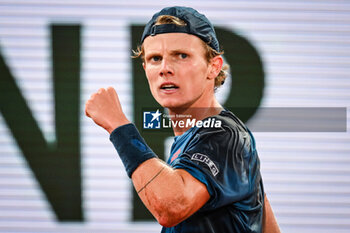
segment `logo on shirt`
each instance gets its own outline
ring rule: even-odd
[[[158,111],[160,110],[158,110],[156,111],[143,112],[143,128],[146,129],[160,129],[161,127],[161,123],[160,116],[163,114]]]
[[[181,148],[179,148],[173,155],[171,158],[171,162],[172,162],[178,157],[181,152]]]
[[[212,160],[206,155],[198,153],[196,153],[192,155],[191,160],[196,161],[198,161],[204,163],[208,166],[210,170],[213,175],[214,176],[215,176],[219,173],[219,169],[218,168]]]

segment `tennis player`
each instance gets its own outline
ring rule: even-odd
[[[115,147],[136,190],[144,204],[162,226],[162,232],[172,232],[195,233],[199,232],[222,233],[247,232],[279,232],[272,210],[265,196],[260,170],[260,164],[253,136],[246,126],[231,112],[223,108],[215,98],[214,91],[224,83],[226,77],[221,50],[212,24],[204,15],[191,8],[185,7],[168,7],[155,14],[145,27],[141,40],[141,45],[135,53],[142,61],[152,95],[160,105],[168,109],[173,122],[175,138],[167,164],[158,158],[140,135],[137,129],[126,117],[123,111],[116,92],[113,88],[102,88],[86,102],[86,115],[92,118],[94,122],[109,132],[111,141]]]

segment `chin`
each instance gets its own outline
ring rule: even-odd
[[[185,106],[177,101],[163,101],[165,100],[161,101],[163,100],[157,102],[163,107],[166,108],[179,108]]]
[[[161,104],[162,107],[170,109],[169,108],[171,109],[172,108],[178,108],[182,106],[180,105],[179,105],[171,103],[167,103],[165,104]]]

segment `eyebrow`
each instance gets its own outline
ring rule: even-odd
[[[175,50],[171,50],[170,53],[172,55],[176,55],[180,53],[184,53],[189,54],[190,52],[189,50],[185,49],[173,49]],[[150,52],[145,54],[145,58],[146,60],[155,56],[163,56],[158,52],[156,51],[152,52],[152,51]]]
[[[169,53],[173,55],[174,54],[184,53],[188,54],[190,52],[188,50],[184,49],[177,49],[173,50]]]
[[[152,52],[148,53],[145,53],[145,57],[146,59],[156,56],[160,56],[160,53],[158,52]]]

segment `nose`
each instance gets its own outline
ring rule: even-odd
[[[163,58],[162,60],[161,67],[159,73],[160,76],[162,77],[166,77],[170,76],[174,74],[173,68],[170,61],[166,58]]]

